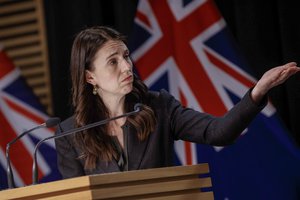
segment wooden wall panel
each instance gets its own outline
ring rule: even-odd
[[[43,0],[0,0],[0,43],[4,48],[9,56],[13,61],[16,67],[20,69],[22,74],[30,87],[32,87],[33,91],[38,97],[40,101],[45,107],[48,114],[52,115],[52,103],[51,92],[50,73],[49,66],[47,45],[43,4]]]

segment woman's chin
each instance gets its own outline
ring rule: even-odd
[[[123,92],[125,95],[131,92],[133,88],[132,85],[130,86],[126,86],[128,87],[123,88]]]

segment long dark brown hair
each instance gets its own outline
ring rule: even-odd
[[[72,46],[70,66],[72,85],[72,103],[74,111],[75,127],[80,127],[93,122],[109,118],[109,113],[100,96],[96,96],[92,94],[93,86],[87,82],[85,72],[87,70],[93,71],[93,63],[96,53],[106,42],[111,40],[124,42],[126,44],[125,37],[115,30],[111,28],[100,26],[85,29],[78,34],[77,35]],[[82,154],[78,157],[85,160],[85,169],[92,169],[96,167],[97,158],[106,161],[111,161],[116,155],[116,153],[111,142],[111,138],[108,133],[108,126],[103,125],[74,135],[75,144],[82,150]],[[134,74],[133,91],[126,95],[125,100],[125,112],[133,110],[134,104],[138,102],[143,103],[143,108],[141,112],[128,118],[128,122],[135,128],[139,140],[145,140],[154,129],[156,122],[153,110],[145,104],[147,99],[148,89],[142,81]]]

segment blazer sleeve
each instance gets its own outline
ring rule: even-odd
[[[84,171],[83,166],[78,157],[79,156],[72,142],[72,134],[71,136],[67,136],[56,139],[55,138],[55,143],[57,155],[57,160],[58,168],[63,178],[69,178],[81,176],[85,175]],[[65,128],[64,122],[61,127],[65,132],[64,128]],[[61,130],[57,130],[56,134],[60,134]]]
[[[161,91],[161,102],[165,102],[165,106],[167,109],[170,125],[170,129],[176,141],[179,139],[198,143],[207,144],[218,146],[222,146],[232,144],[255,117],[265,106],[267,103],[267,98],[265,97],[261,104],[257,105],[250,96],[251,90],[249,90],[241,100],[231,109],[227,113],[220,117],[216,117],[209,114],[196,111],[190,108],[187,108],[183,106],[172,96],[165,91]]]

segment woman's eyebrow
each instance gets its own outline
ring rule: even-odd
[[[117,50],[116,52],[113,53],[106,58],[106,60],[110,59],[112,56],[113,58],[113,56],[118,54]]]

